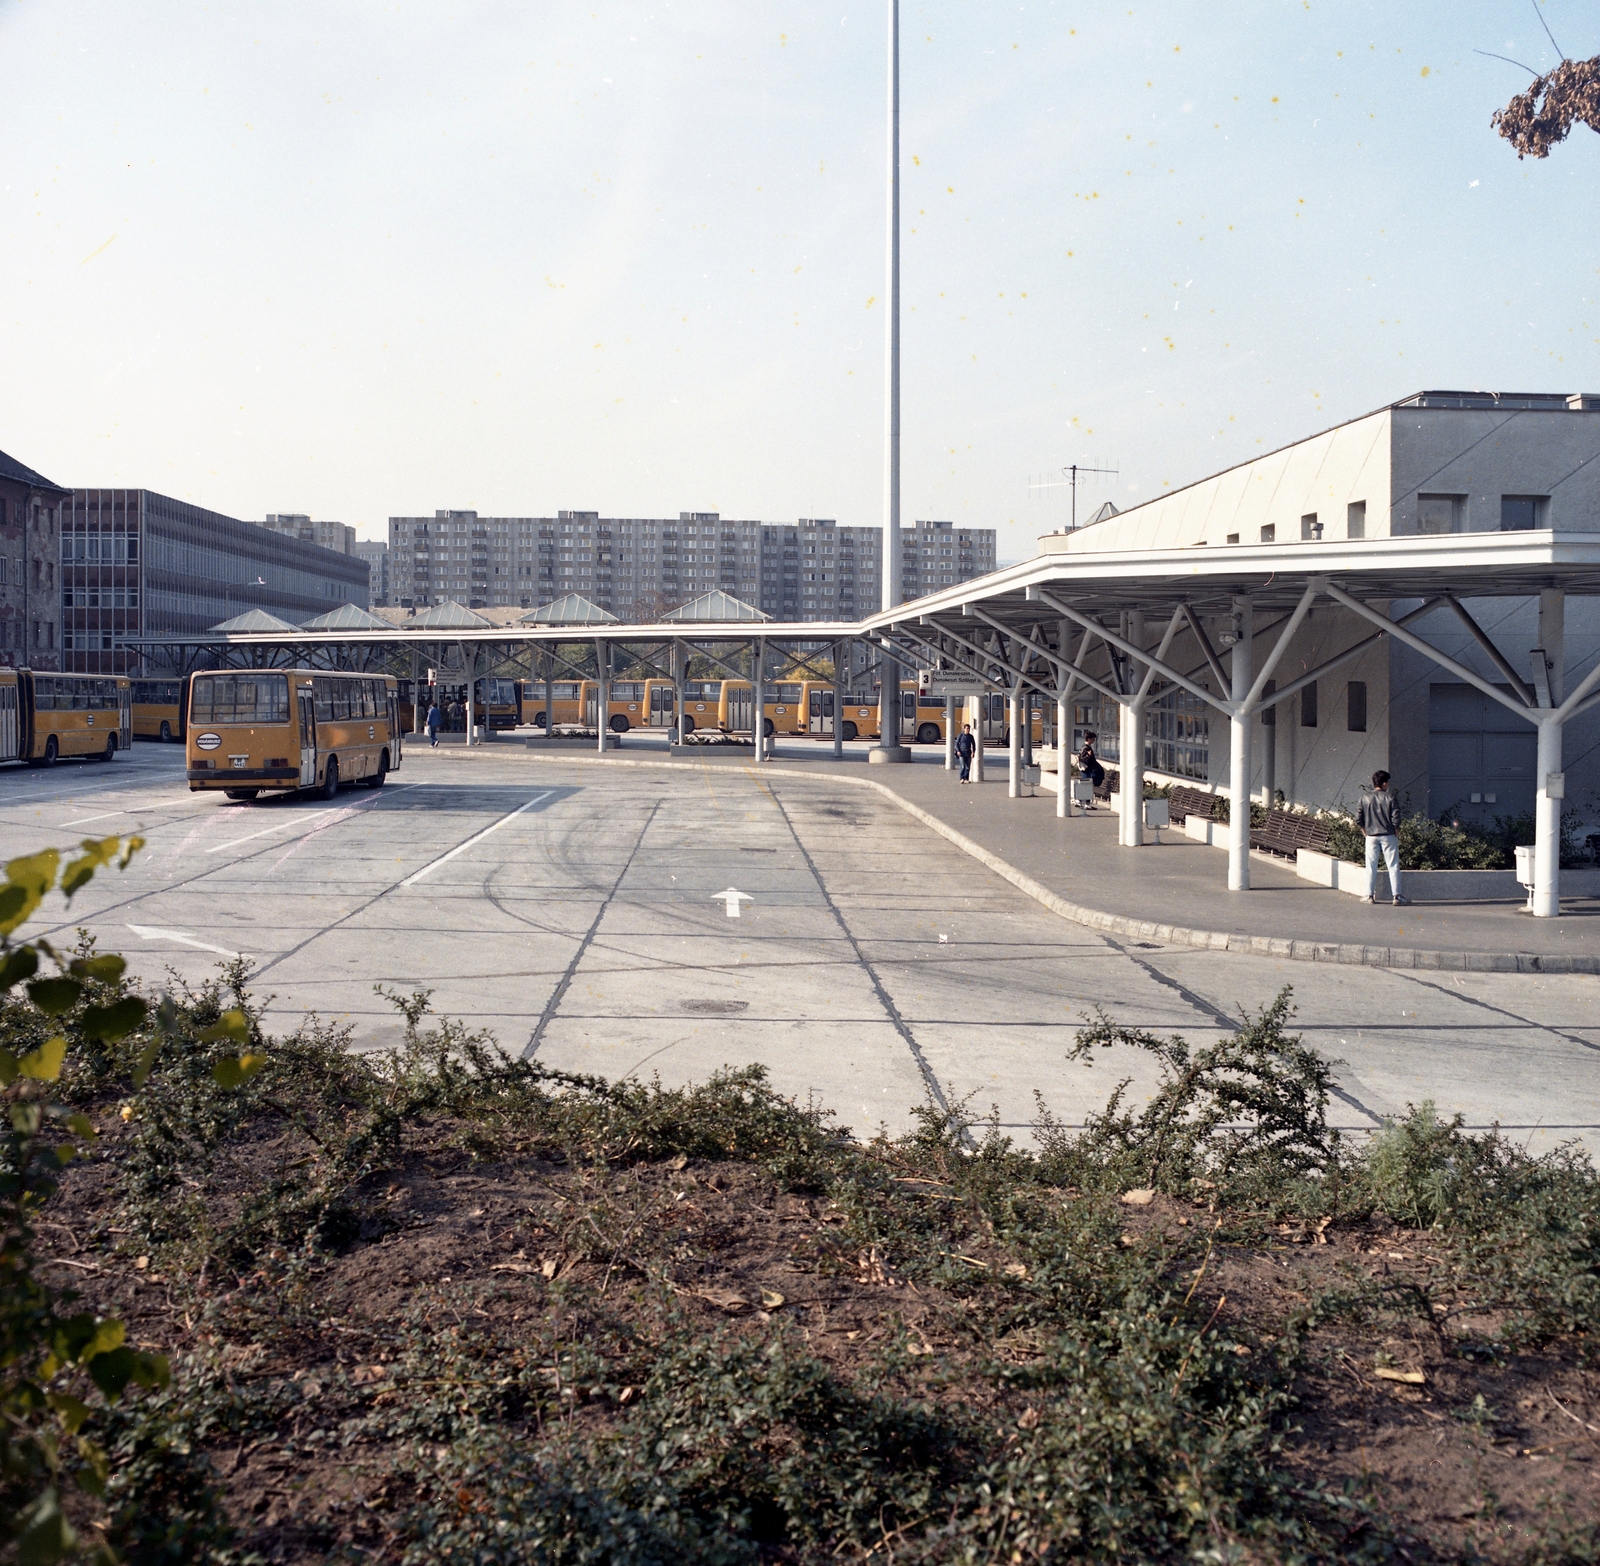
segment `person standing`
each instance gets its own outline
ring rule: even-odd
[[[1393,905],[1406,905],[1411,901],[1402,895],[1398,837],[1399,813],[1398,804],[1389,790],[1390,773],[1381,769],[1372,774],[1372,787],[1362,793],[1357,814],[1358,823],[1365,835],[1367,872],[1369,879],[1368,903],[1375,903],[1376,873],[1381,859],[1388,871]]]
[[[439,730],[442,719],[441,711],[436,699],[430,705],[426,718],[426,726],[432,748],[437,748]]]
[[[970,771],[976,748],[976,742],[971,730],[971,725],[963,725],[962,733],[956,738],[955,751],[960,763],[959,783],[964,784],[970,783]]]

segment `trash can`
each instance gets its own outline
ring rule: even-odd
[[[1526,907],[1530,911],[1533,907],[1533,896],[1536,877],[1534,860],[1535,850],[1534,845],[1519,845],[1514,848],[1516,878],[1519,884],[1527,888],[1528,896]]]
[[[1019,790],[1026,790],[1026,794],[1021,797],[1035,797],[1035,793],[1041,777],[1041,768],[1037,765],[1022,765],[1019,769]]]

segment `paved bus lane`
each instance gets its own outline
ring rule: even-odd
[[[126,873],[102,873],[65,909],[57,899],[28,933],[89,930],[104,949],[123,951],[143,981],[202,983],[233,952],[247,955],[273,1031],[288,1031],[309,1011],[349,1026],[354,1049],[392,1047],[403,1031],[399,1014],[374,988],[431,990],[434,1007],[553,1067],[683,1083],[723,1067],[761,1063],[784,1092],[820,1100],[858,1131],[905,1128],[914,1104],[963,1102],[1025,1136],[1039,1095],[1060,1120],[1079,1125],[1126,1075],[1136,1104],[1156,1081],[1148,1056],[1117,1049],[1086,1065],[1066,1059],[1079,1027],[1099,1009],[1120,1023],[1204,1044],[1290,984],[1306,1038],[1342,1064],[1331,1119],[1355,1132],[1428,1097],[1476,1127],[1499,1121],[1539,1150],[1600,1127],[1600,1016],[1593,977],[1357,971],[1111,938],[1056,916],[879,796],[835,780],[765,777],[752,768],[609,769],[549,759],[415,755],[384,789],[237,803],[187,792],[178,750],[143,746],[111,766],[0,774],[0,848],[5,857],[137,829],[149,840]]]

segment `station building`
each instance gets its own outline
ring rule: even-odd
[[[1600,533],[1600,396],[1426,391],[1071,532],[1047,535],[1039,543],[1045,557],[1124,551],[1281,551],[1285,570],[1305,571],[1318,553],[1346,556],[1368,541],[1490,533]],[[1537,789],[1534,727],[1398,639],[1385,636],[1335,672],[1261,712],[1252,744],[1252,792],[1308,808],[1353,803],[1374,769],[1390,770],[1394,789],[1417,809],[1477,824],[1533,812]],[[1600,600],[1546,592],[1538,597],[1473,597],[1440,604],[1417,625],[1430,643],[1507,693],[1532,694],[1532,649],[1548,645],[1562,664],[1547,671],[1557,698],[1600,658]],[[1176,689],[1145,712],[1146,761],[1161,773],[1230,787],[1227,723],[1195,695]],[[1311,608],[1280,663],[1269,693],[1368,637],[1372,627],[1336,603]],[[1573,718],[1565,738],[1566,806],[1589,821],[1600,814],[1600,709]],[[1093,727],[1106,760],[1119,759],[1118,719],[1112,703],[1077,702],[1073,714],[1075,744]],[[1216,683],[1196,648],[1189,651],[1193,673],[1208,690]],[[1390,603],[1397,620],[1422,606],[1422,599]],[[1270,639],[1271,621],[1257,621],[1255,635]]]

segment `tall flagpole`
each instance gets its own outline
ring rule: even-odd
[[[900,273],[898,0],[888,0],[889,47],[888,54],[888,156],[886,377],[884,523],[881,573],[884,609],[899,605],[902,595],[899,531],[900,511]],[[883,648],[879,745],[869,752],[870,762],[910,761],[910,750],[901,743],[899,664]]]

